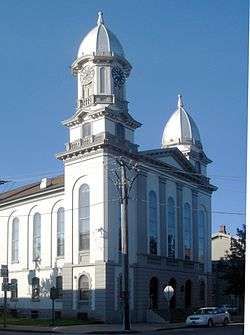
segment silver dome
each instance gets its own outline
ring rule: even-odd
[[[119,56],[124,57],[124,52],[121,44],[115,35],[109,30],[105,27],[102,12],[99,12],[98,15],[97,26],[92,29],[85,37],[82,41],[79,48],[77,57],[79,58],[83,56],[92,55],[94,54],[99,55],[113,53]]]
[[[198,128],[190,115],[184,109],[181,95],[178,95],[178,101],[177,110],[175,111],[167,122],[165,126],[162,138],[162,147],[164,148],[179,145],[181,144],[194,145],[201,148],[202,147],[201,140]]]

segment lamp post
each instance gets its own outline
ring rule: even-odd
[[[169,319],[170,309],[170,301],[172,298],[174,294],[174,290],[172,286],[168,285],[169,286],[166,286],[163,292],[164,295],[166,300],[167,300],[168,313],[168,317]]]
[[[123,157],[118,157],[120,158],[115,158],[115,162],[116,166],[114,170],[114,178],[111,178],[112,181],[117,188],[119,196],[121,209],[121,229],[122,251],[122,281],[123,310],[123,326],[124,330],[130,330],[131,327],[130,322],[129,294],[129,252],[128,229],[128,201],[131,190],[133,185],[135,181],[138,176],[137,164],[132,161],[129,161]]]

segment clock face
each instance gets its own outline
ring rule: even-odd
[[[94,75],[94,68],[90,66],[87,66],[83,68],[80,73],[80,80],[82,85],[85,85],[89,83],[92,79]]]
[[[114,80],[114,85],[120,87],[125,83],[126,78],[124,72],[118,67],[114,67],[112,70],[112,76]]]

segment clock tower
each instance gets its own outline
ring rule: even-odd
[[[126,99],[126,83],[131,71],[132,67],[125,57],[124,51],[121,44],[115,35],[105,26],[102,12],[99,12],[96,26],[85,36],[80,45],[77,56],[71,67],[73,75],[76,77],[78,89],[77,94],[77,107],[74,115],[62,123],[70,129],[70,138],[69,142],[66,146],[66,152],[57,156],[60,158],[69,157],[72,151],[81,150],[86,145],[92,145],[99,140],[111,141],[117,145],[130,151],[137,151],[137,147],[134,143],[134,130],[141,125],[128,113],[128,103]]]

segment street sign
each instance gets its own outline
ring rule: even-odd
[[[165,297],[168,302],[170,302],[170,301],[174,294],[174,290],[172,286],[166,286],[163,292]]]
[[[0,277],[8,277],[8,266],[6,265],[1,265],[1,268]]]

